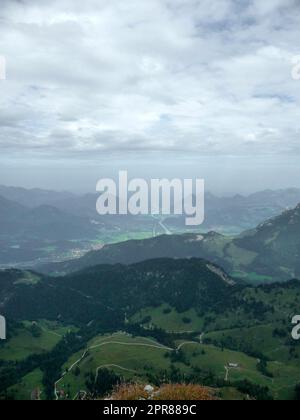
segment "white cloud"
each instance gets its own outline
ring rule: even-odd
[[[298,116],[300,101],[300,83],[291,78],[291,59],[298,51],[300,9],[296,1],[290,0],[247,1],[221,0],[217,2],[190,0],[99,0],[58,0],[50,2],[4,0],[0,14],[0,54],[7,58],[7,81],[0,81],[0,148],[2,156],[33,154],[58,157],[94,156],[98,153],[120,151],[124,152],[160,151],[171,150],[191,153],[210,154],[298,153],[300,124]]]

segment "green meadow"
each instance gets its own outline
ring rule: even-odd
[[[35,323],[39,332],[38,337],[31,332],[32,322],[24,321],[22,327],[17,329],[14,333],[13,337],[8,340],[5,344],[0,347],[0,360],[9,361],[17,361],[22,360],[33,354],[39,354],[50,351],[62,338],[68,331],[74,330],[74,327],[67,327],[57,323],[43,320],[40,320]]]

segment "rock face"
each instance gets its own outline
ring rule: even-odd
[[[207,268],[211,271],[216,274],[226,283],[231,286],[233,286],[237,283],[229,277],[223,270],[218,267],[211,264],[207,264]]]

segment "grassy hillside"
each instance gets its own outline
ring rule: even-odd
[[[104,385],[101,381],[102,376],[95,380],[97,368],[109,370],[101,373],[107,382],[121,377],[135,382],[161,384],[166,382],[179,383],[187,382],[211,386],[233,397],[244,395],[259,399],[278,398],[293,399],[296,384],[299,380],[299,343],[291,339],[291,319],[299,311],[300,281],[295,281],[253,287],[235,281],[218,266],[205,260],[189,259],[184,260],[160,259],[127,266],[115,266],[103,265],[61,278],[51,278],[33,273],[14,270],[0,272],[0,295],[3,314],[9,314],[9,322],[14,326],[7,343],[0,345],[0,398],[17,397],[23,398],[37,388],[43,391],[45,399],[54,398],[54,384],[58,381],[59,398],[74,398],[79,391],[88,391],[90,396],[102,395]],[[73,334],[66,325],[75,325]],[[37,368],[43,373],[41,383]],[[126,331],[126,335],[113,332]],[[49,319],[45,321],[32,322],[40,319]],[[230,367],[231,363],[236,364],[235,368]]]
[[[257,358],[248,356],[243,353],[213,346],[189,342],[177,342],[175,348],[181,348],[180,359],[177,352],[163,347],[151,340],[146,340],[140,337],[135,338],[121,334],[117,334],[113,336],[98,337],[90,342],[88,346],[89,350],[84,358],[79,362],[82,355],[80,352],[76,354],[65,364],[66,374],[57,385],[57,391],[63,390],[69,398],[75,398],[79,390],[89,392],[89,379],[101,374],[101,369],[108,368],[127,380],[139,383],[144,383],[150,380],[162,381],[176,372],[177,377],[191,377],[196,371],[200,375],[210,374],[214,381],[223,384],[222,388],[237,384],[245,379],[264,387],[268,387],[276,399],[293,399],[294,385],[299,377],[300,371],[300,366],[295,367],[276,362],[269,363],[268,367],[273,375],[272,379],[266,376],[257,369]],[[238,364],[238,368],[229,368],[230,363]],[[176,361],[171,361],[173,356]]]
[[[47,352],[54,348],[55,346],[67,332],[74,329],[74,327],[68,327],[58,324],[60,323],[41,320],[34,323],[27,321],[22,322],[13,332],[11,337],[6,341],[1,343],[0,348],[0,360],[5,361],[17,361],[25,359],[29,356],[35,354],[39,354]]]
[[[173,308],[166,304],[157,307],[145,308],[141,310],[133,316],[131,318],[131,322],[143,324],[144,327],[149,327],[154,326],[160,328],[169,332],[198,332],[203,331],[204,323],[205,322],[197,313],[195,309],[191,309],[187,311],[180,313]]]
[[[24,400],[39,399],[43,400],[45,398],[45,394],[43,388],[43,373],[40,369],[36,369],[24,377],[23,377],[21,381],[8,389],[8,394],[15,399],[20,400]]]

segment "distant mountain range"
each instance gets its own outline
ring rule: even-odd
[[[205,223],[201,228],[208,230],[215,229],[234,229],[240,232],[246,229],[252,228],[264,221],[279,214],[288,208],[295,207],[300,201],[300,189],[292,189],[278,190],[274,191],[268,190],[252,194],[248,196],[237,195],[230,197],[218,197],[208,192],[205,194]],[[0,186],[0,196],[12,201],[16,202],[26,207],[33,208],[43,205],[49,205],[69,214],[81,217],[90,218],[100,218],[96,211],[96,203],[98,195],[93,193],[81,195],[64,192],[59,192],[37,189],[33,189],[29,190],[21,188]],[[184,228],[185,217],[171,217],[164,222],[173,229]],[[111,222],[110,217],[105,217],[103,221]],[[125,218],[121,217],[123,223]]]
[[[112,217],[107,217],[104,218],[99,216],[96,210],[96,204],[99,194],[93,193],[81,194],[75,194],[68,192],[60,192],[37,189],[28,189],[13,187],[0,186],[0,196],[9,200],[17,203],[28,208],[34,208],[42,206],[49,206],[54,207],[61,211],[77,217],[101,220],[110,224]],[[116,220],[117,216],[112,219]],[[126,218],[122,217],[123,221]]]
[[[67,200],[75,197],[75,195],[71,193],[67,192],[59,192],[41,189],[28,189],[16,187],[9,187],[0,185],[0,195],[8,200],[16,202],[26,207],[30,208],[34,208],[43,205],[55,206],[56,202]]]
[[[213,230],[226,233],[240,233],[245,230],[253,228],[264,221],[278,215],[286,209],[295,207],[300,201],[300,189],[276,190],[278,191],[267,190],[252,194],[248,196],[237,195],[229,197],[218,197],[208,192],[205,196],[205,220],[201,228],[205,230]],[[185,221],[184,217],[173,217],[165,220],[166,225],[170,228],[176,229],[180,228],[184,228]]]
[[[118,244],[107,245],[98,251],[92,252],[77,260],[56,264],[49,265],[41,268],[44,272],[57,274],[73,272],[84,268],[101,264],[130,264],[154,258],[205,258],[221,266],[235,277],[255,282],[286,280],[300,276],[300,265],[299,261],[300,245],[300,206],[286,212],[260,225],[255,229],[232,238],[213,232],[202,234],[166,235],[141,241],[130,241]]]
[[[135,243],[131,242],[114,246],[105,246],[102,251],[88,254],[82,259],[57,266],[50,265],[42,270],[65,272],[72,271],[101,263],[135,263],[149,258],[168,257],[201,257],[210,259],[223,267],[235,276],[257,281],[270,281],[277,278],[286,280],[297,275],[299,270],[297,260],[297,237],[291,242],[275,232],[263,242],[261,236],[262,223],[279,215],[300,202],[300,190],[296,189],[274,191],[268,190],[247,196],[217,197],[210,193],[206,193],[205,202],[205,223],[196,230],[191,231],[191,235],[175,236],[187,232],[184,222],[184,217],[170,217],[163,220],[164,229],[173,233],[172,237],[161,237]],[[149,237],[163,232],[161,226],[152,217],[114,216],[99,216],[96,212],[97,194],[78,195],[67,192],[59,192],[36,189],[28,190],[21,188],[0,186],[0,264],[10,264],[35,261],[48,255],[47,261],[56,261],[60,247],[52,257],[47,250],[56,241],[77,241],[78,247],[82,246],[87,251],[86,244],[80,245],[82,241],[102,238],[102,243],[117,242],[131,238]],[[250,229],[255,229],[234,239],[219,235],[223,232],[236,235]],[[284,222],[281,216],[278,223],[282,231]],[[286,247],[293,246],[293,253]],[[67,244],[64,248],[71,249],[71,245]],[[204,232],[219,232],[198,234],[199,231]],[[282,265],[275,263],[281,259]],[[21,242],[22,249],[18,249]],[[43,241],[38,243],[32,241]]]
[[[28,208],[18,203],[9,200],[0,196],[0,235],[3,236],[23,238],[27,237],[54,240],[61,240],[92,237],[95,233],[95,228],[87,218],[83,218],[66,213],[50,205],[41,205],[35,208]]]

